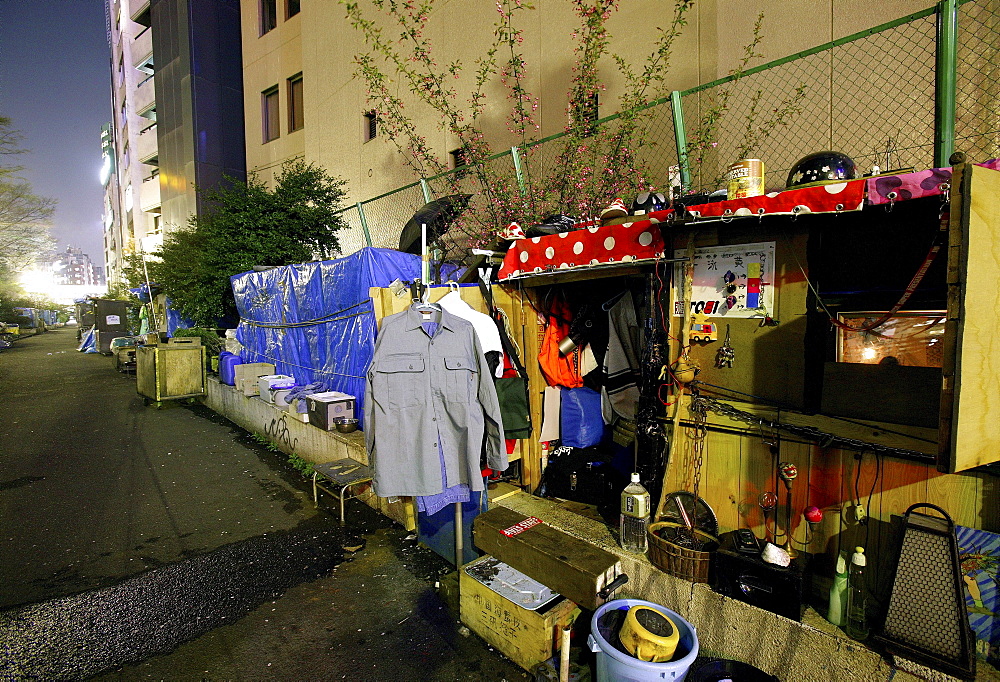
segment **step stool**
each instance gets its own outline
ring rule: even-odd
[[[345,500],[360,497],[356,495],[347,495],[347,490],[353,486],[370,481],[374,478],[371,468],[349,458],[313,465],[313,490],[314,504],[318,505],[318,491],[322,490],[339,500],[341,525],[345,524]],[[334,490],[324,484],[328,481],[334,484]]]

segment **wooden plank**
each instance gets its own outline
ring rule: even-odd
[[[1000,460],[1000,419],[1000,393],[996,389],[996,378],[1000,372],[1000,322],[995,312],[996,304],[997,274],[1000,270],[1000,172],[980,167],[969,166],[965,169],[971,174],[969,194],[961,197],[961,202],[968,205],[968,213],[963,213],[962,255],[960,262],[962,289],[956,341],[958,347],[949,471],[957,472]]]
[[[956,523],[967,527],[982,528],[982,517],[983,505],[981,481],[986,475],[969,473],[961,474],[944,474],[934,470],[929,470],[927,485],[926,500],[944,508]]]
[[[474,522],[473,537],[477,547],[588,609],[593,609],[605,602],[597,594],[621,572],[621,564],[617,557],[589,543],[571,536],[542,522],[510,537],[500,532],[512,527],[529,517],[504,507],[498,507],[477,516]]]
[[[720,534],[741,527],[739,508],[739,498],[741,466],[741,444],[742,436],[728,433],[710,432],[707,437],[699,485],[699,494],[716,512]]]

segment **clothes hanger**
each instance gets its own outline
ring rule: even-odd
[[[439,304],[430,302],[429,297],[429,289],[425,287],[422,294],[419,299],[414,299],[414,309],[420,312],[441,312],[442,308]]]
[[[630,290],[626,289],[614,295],[604,303],[603,303],[601,307],[603,311],[607,312],[626,294]]]

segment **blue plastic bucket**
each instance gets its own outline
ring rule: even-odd
[[[695,628],[677,613],[661,605],[644,600],[630,599],[618,599],[600,606],[593,615],[588,643],[592,652],[596,652],[596,682],[641,682],[668,680],[679,682],[685,678],[699,651],[699,644]],[[669,616],[681,632],[675,660],[658,663],[642,661],[618,649],[615,645],[608,641],[608,637],[617,637],[617,629],[613,634],[609,632],[602,633],[600,625],[609,611],[623,611],[621,621],[632,606],[645,606],[659,610]]]

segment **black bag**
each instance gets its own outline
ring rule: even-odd
[[[504,437],[510,439],[525,439],[531,437],[532,429],[528,391],[528,377],[515,349],[507,335],[503,322],[495,308],[490,290],[481,279],[479,284],[491,318],[498,327],[504,352],[510,359],[518,377],[494,378],[504,429]]]

